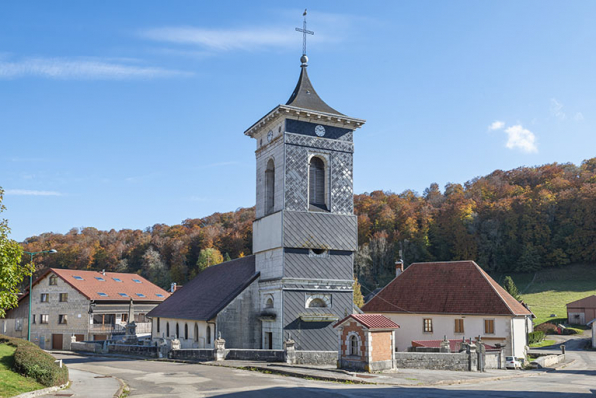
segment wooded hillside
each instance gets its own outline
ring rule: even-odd
[[[476,178],[463,184],[447,184],[442,192],[437,184],[432,184],[421,195],[410,190],[399,194],[380,191],[355,195],[355,211],[358,216],[359,251],[355,263],[355,273],[367,292],[390,281],[394,275],[394,263],[401,247],[406,265],[418,261],[442,261],[472,259],[489,272],[524,272],[573,263],[596,263],[596,157],[577,165],[569,164],[550,164],[538,167],[524,167],[509,171],[496,171],[487,176]],[[187,219],[179,225],[170,226],[159,224],[145,230],[98,231],[94,228],[73,229],[66,234],[47,233],[28,239],[22,244],[27,252],[55,248],[59,253],[36,259],[44,267],[58,267],[137,272],[166,288],[170,282],[184,283],[203,267],[199,254],[210,247],[216,249],[226,258],[234,258],[251,253],[253,208],[226,213],[217,213],[201,219]]]

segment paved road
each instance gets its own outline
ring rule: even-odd
[[[205,365],[108,358],[69,356],[60,356],[70,368],[119,377],[125,380],[132,390],[129,396],[143,398],[166,397],[280,397],[328,397],[332,396],[353,397],[386,397],[390,396],[419,397],[518,397],[545,398],[565,396],[572,397],[593,397],[596,392],[596,352],[579,351],[579,346],[586,343],[577,339],[567,342],[568,356],[577,361],[564,369],[540,375],[535,373],[530,377],[472,384],[435,387],[396,387],[365,385],[353,385],[315,381]]]

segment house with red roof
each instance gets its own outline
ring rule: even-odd
[[[78,341],[105,340],[124,334],[124,328],[127,322],[131,303],[133,304],[137,335],[151,334],[151,322],[144,316],[160,303],[170,296],[168,292],[136,274],[49,268],[33,282],[31,294],[31,341],[46,349],[70,349],[72,335]],[[7,312],[5,319],[0,320],[0,334],[27,339],[29,304],[29,291],[19,298],[19,306]]]
[[[381,314],[400,325],[399,333],[396,333],[395,346],[396,351],[407,351],[414,341],[441,340],[445,338],[457,340],[480,337],[486,343],[496,347],[504,347],[505,355],[519,357],[524,357],[527,344],[527,334],[532,331],[532,312],[515,299],[473,261],[415,263],[411,265],[384,288],[361,309],[368,314]]]

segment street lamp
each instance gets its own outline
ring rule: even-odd
[[[35,270],[33,262],[33,256],[37,254],[48,253],[52,254],[58,251],[52,248],[51,250],[35,252],[30,252],[24,251],[25,254],[29,254],[30,256],[31,271],[29,289],[29,299],[28,322],[28,326],[27,341],[31,341],[30,336],[31,338],[31,326],[32,304],[32,280],[33,274]]]

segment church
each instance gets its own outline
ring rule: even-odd
[[[342,114],[324,102],[316,92],[308,76],[308,59],[304,45],[298,82],[286,105],[277,106],[247,129],[244,134],[256,141],[256,218],[253,224],[253,255],[209,267],[147,315],[152,318],[152,338],[179,338],[182,348],[211,348],[220,334],[228,348],[259,349],[282,349],[284,339],[294,339],[297,350],[318,351],[332,351],[337,349],[337,335],[333,327],[336,322],[353,312],[353,265],[357,244],[357,218],[354,214],[353,197],[353,133],[366,122]]]

